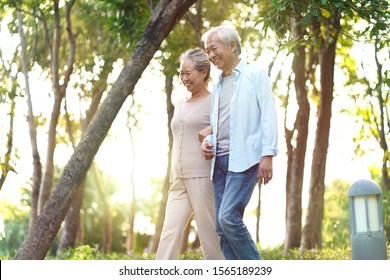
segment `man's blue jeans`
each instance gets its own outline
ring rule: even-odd
[[[216,232],[220,237],[221,248],[227,260],[231,260],[240,259],[244,260],[255,259],[261,259],[260,255],[254,242],[248,230],[243,222],[243,217],[245,208],[249,202],[253,192],[257,179],[258,163],[247,170],[239,173],[228,171],[228,167],[229,155],[225,155],[216,157],[213,178],[216,225]]]

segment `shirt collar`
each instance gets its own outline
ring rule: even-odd
[[[240,73],[242,72],[244,67],[245,67],[245,61],[242,59],[240,59],[240,62],[238,64],[233,70],[234,73]]]
[[[245,68],[246,61],[245,63],[244,59],[240,59],[240,61],[237,65],[233,70],[233,73],[236,74],[240,74],[243,70],[244,66]],[[221,81],[223,77],[222,76],[222,72],[219,76],[219,81]]]

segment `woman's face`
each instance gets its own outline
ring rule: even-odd
[[[197,91],[198,90],[202,90],[204,87],[205,82],[204,81],[206,75],[206,71],[200,71],[200,72],[195,69],[193,61],[189,58],[185,58],[181,63],[180,72],[180,76],[181,80],[186,87],[188,91],[192,93]]]

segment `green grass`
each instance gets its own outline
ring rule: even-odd
[[[302,252],[299,250],[292,250],[286,255],[283,254],[283,247],[278,247],[276,248],[260,250],[261,255],[264,260],[351,260],[351,253],[350,248],[340,249],[332,249],[310,250]],[[154,254],[146,252],[141,254],[132,254],[130,255],[115,253],[102,254],[97,248],[93,248],[87,245],[82,246],[67,250],[57,258],[47,258],[50,259],[75,260],[153,260],[155,256]],[[188,251],[180,256],[180,260],[202,260],[202,254],[199,249],[194,251]]]
[[[283,254],[283,246],[274,248],[262,249],[260,251],[263,260],[351,260],[352,256],[350,247],[342,248],[324,248],[320,250],[311,250],[301,251],[297,249],[290,250],[288,254]],[[100,252],[98,248],[87,245],[83,245],[66,250],[58,257],[49,254],[46,258],[46,260],[155,260],[155,254],[147,252],[141,253],[125,254],[113,252],[103,254],[105,253]],[[198,249],[196,250],[190,250],[181,255],[180,256],[180,260],[203,260],[202,252]],[[1,260],[10,260],[13,258],[9,256],[2,256]],[[390,246],[387,246],[387,252],[388,260],[390,257]]]

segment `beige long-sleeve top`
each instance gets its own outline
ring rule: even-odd
[[[198,132],[206,127],[210,125],[210,115],[211,95],[192,103],[186,103],[185,99],[179,101],[175,107],[174,114],[172,119],[171,126],[173,137],[172,157],[171,182],[175,179],[180,178],[210,177],[210,172],[211,164],[209,160],[205,160],[202,155],[200,149],[200,143],[198,139]]]

